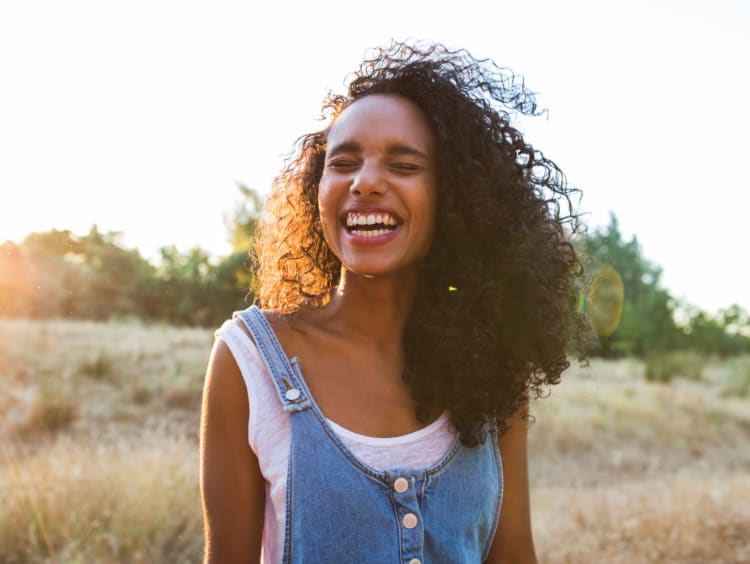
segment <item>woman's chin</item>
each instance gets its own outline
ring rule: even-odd
[[[398,280],[412,275],[416,273],[417,269],[416,265],[399,266],[382,264],[371,264],[355,263],[349,264],[343,263],[343,267],[346,273],[346,278],[360,278],[368,280],[388,280],[393,279]]]

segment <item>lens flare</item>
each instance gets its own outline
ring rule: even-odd
[[[622,315],[624,299],[624,284],[621,276],[613,267],[606,265],[594,275],[591,289],[587,299],[583,294],[579,304],[579,311],[583,306],[587,311],[594,331],[601,337],[608,337],[614,333],[618,326]]]

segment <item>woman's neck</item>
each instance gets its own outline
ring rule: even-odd
[[[342,269],[340,280],[326,309],[337,326],[350,334],[384,345],[400,345],[404,328],[410,313],[416,286],[416,272],[401,273],[397,275],[378,277],[364,277]]]

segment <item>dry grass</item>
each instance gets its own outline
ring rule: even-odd
[[[614,485],[560,488],[539,488],[534,491],[535,525],[541,562],[558,563],[605,562],[615,564],[682,562],[699,564],[750,562],[750,477],[734,474],[705,475],[686,472],[671,476],[648,478]]]
[[[606,563],[711,563],[750,562],[750,401],[722,393],[725,382],[733,377],[733,365],[712,364],[712,383],[677,379],[668,384],[644,381],[644,365],[630,361],[608,362],[594,360],[588,368],[571,370],[549,398],[534,405],[536,420],[530,432],[530,461],[535,534],[541,563]]]
[[[0,470],[0,488],[5,493],[0,504],[0,544],[3,550],[0,562],[29,562],[47,559],[57,562],[126,562],[195,561],[202,550],[201,516],[198,503],[196,442],[183,439],[175,439],[165,434],[92,443],[67,439],[60,439],[31,455],[5,452]]]
[[[202,552],[202,528],[198,489],[197,433],[202,379],[212,338],[212,331],[112,323],[4,321],[0,321],[0,492],[0,563],[60,562],[197,562]]]
[[[12,432],[26,437],[36,432],[65,431],[78,435],[99,433],[100,429],[129,422],[132,426],[151,419],[188,422],[197,426],[203,374],[212,339],[212,331],[201,329],[178,329],[165,326],[144,326],[138,323],[112,323],[0,320],[0,411],[4,414],[0,422],[0,437]]]
[[[200,562],[202,542],[198,489],[197,432],[202,376],[212,338],[211,331],[112,323],[0,321],[0,562]],[[646,381],[644,364],[631,361],[609,362],[593,361],[589,368],[571,370],[548,399],[534,403],[535,422],[530,431],[530,465],[535,536],[541,563],[750,562],[750,401],[747,397],[748,358],[725,363],[699,358],[700,378],[685,379],[676,374],[670,383]]]

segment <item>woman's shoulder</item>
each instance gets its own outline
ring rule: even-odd
[[[252,306],[244,310],[235,311],[231,317],[225,320],[215,333],[217,337],[224,337],[237,335],[239,331],[245,335],[255,345],[255,338],[248,325],[247,319],[251,314],[252,310],[256,310],[261,313],[277,336],[281,333],[287,332],[289,324],[288,318],[290,314],[274,309],[262,309],[256,306]]]
[[[256,344],[253,333],[248,324],[251,308],[261,313],[270,328],[273,337],[277,340],[287,357],[300,356],[306,358],[312,349],[319,354],[329,341],[327,337],[332,332],[324,308],[304,307],[291,311],[253,307],[241,312],[236,312],[231,319],[226,321],[216,333],[221,337],[248,340],[254,348]],[[262,334],[266,334],[265,329],[259,328]],[[250,325],[257,326],[250,321]]]
[[[322,329],[324,324],[321,320],[321,309],[304,306],[293,311],[287,311],[276,309],[260,309],[284,350],[288,352],[302,348],[311,341],[311,337]]]

